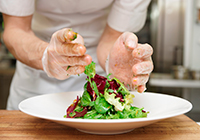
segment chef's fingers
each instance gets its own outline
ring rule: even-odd
[[[146,90],[146,86],[145,85],[141,85],[137,87],[139,88],[136,90],[140,93],[144,92]]]
[[[148,44],[138,44],[138,47],[133,50],[132,54],[134,58],[136,58],[143,59],[148,58],[153,54],[153,50],[151,46]]]
[[[76,43],[84,45],[84,41],[83,37],[79,34],[77,34],[77,38],[70,42],[72,43]]]
[[[139,75],[132,78],[132,83],[134,86],[145,85],[147,82],[149,78],[149,75],[147,74],[143,74],[145,75]]]
[[[80,56],[84,55],[86,51],[86,47],[84,45],[75,43],[64,43],[60,44],[60,46],[55,48],[57,53],[57,54],[61,55],[70,56]]]
[[[143,74],[145,75],[140,75],[133,77],[132,82],[133,85],[142,85],[146,84],[149,79],[149,74]]]
[[[77,33],[72,30],[73,29],[67,28],[63,28],[65,29],[62,29],[58,31],[53,34],[53,38],[55,38],[59,40],[60,42],[64,43],[65,42],[69,43],[77,38]]]
[[[53,77],[59,80],[63,80],[66,79],[71,75],[77,75],[83,73],[85,69],[85,67],[80,65],[76,66],[65,66],[61,68],[58,64],[58,68],[53,67],[56,65],[50,65],[48,70],[50,75],[49,76]]]
[[[128,50],[132,50],[136,48],[138,44],[138,39],[136,35],[130,32],[127,32],[123,33],[121,37],[122,37],[123,43]]]
[[[86,54],[82,56],[77,56],[67,57],[63,56],[57,61],[61,64],[58,65],[63,66],[73,66],[80,65],[84,66],[89,65],[92,61],[92,57],[89,55]]]
[[[48,69],[46,69],[47,73],[49,77],[55,78],[59,80],[63,80],[68,78],[70,76],[66,71],[66,70],[62,68],[59,64],[55,63],[50,64],[48,65]]]
[[[140,62],[134,65],[133,64],[132,71],[134,75],[147,74],[151,73],[153,69],[153,64],[151,60],[151,58],[148,59],[148,60]]]
[[[62,68],[65,69],[66,69],[67,74],[72,75],[77,75],[83,73],[85,69],[85,66],[77,65],[79,66],[66,66]]]

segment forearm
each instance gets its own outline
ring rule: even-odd
[[[106,26],[103,33],[98,45],[97,50],[97,56],[99,63],[104,70],[105,70],[105,63],[108,55],[110,51],[110,50],[114,44],[115,42],[122,33],[117,31],[113,29],[107,25]]]
[[[45,42],[36,37],[32,31],[30,30],[23,30],[19,28],[11,27],[7,28],[6,27],[3,35],[3,37],[5,44],[10,52],[11,52],[16,59],[29,66],[38,69],[43,69],[42,67],[42,63],[41,58],[42,60],[43,53],[48,44],[48,43]]]

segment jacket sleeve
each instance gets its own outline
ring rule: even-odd
[[[111,8],[111,10],[108,16],[107,22],[110,27],[118,31],[123,32],[127,31],[136,32],[140,30],[143,26],[145,22],[146,19],[147,9],[150,2],[150,0],[115,0]]]
[[[0,0],[0,12],[10,15],[15,16],[27,16],[33,14],[35,9],[35,0]]]

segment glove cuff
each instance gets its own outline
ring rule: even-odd
[[[48,64],[48,58],[47,51],[48,47],[47,47],[44,52],[43,54],[42,61],[43,70],[48,76],[49,77],[53,78],[51,77],[53,77],[48,71],[47,64],[48,66],[47,62]]]
[[[109,73],[109,56],[108,54],[105,64],[105,69],[107,76]]]

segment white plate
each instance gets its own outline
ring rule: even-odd
[[[150,112],[147,118],[125,119],[101,120],[82,119],[66,118],[63,117],[66,113],[67,108],[73,101],[77,96],[82,94],[82,91],[75,92],[57,93],[37,96],[27,99],[23,101],[19,104],[19,109],[23,112],[30,115],[41,118],[46,119],[75,128],[79,130],[87,133],[98,134],[118,134],[128,132],[136,128],[142,127],[156,122],[166,118],[172,117],[186,113],[192,109],[192,104],[188,101],[184,99],[178,97],[167,95],[155,93],[145,92],[147,93],[142,93],[132,92],[135,96],[133,105],[139,107],[144,107],[145,110]]]

